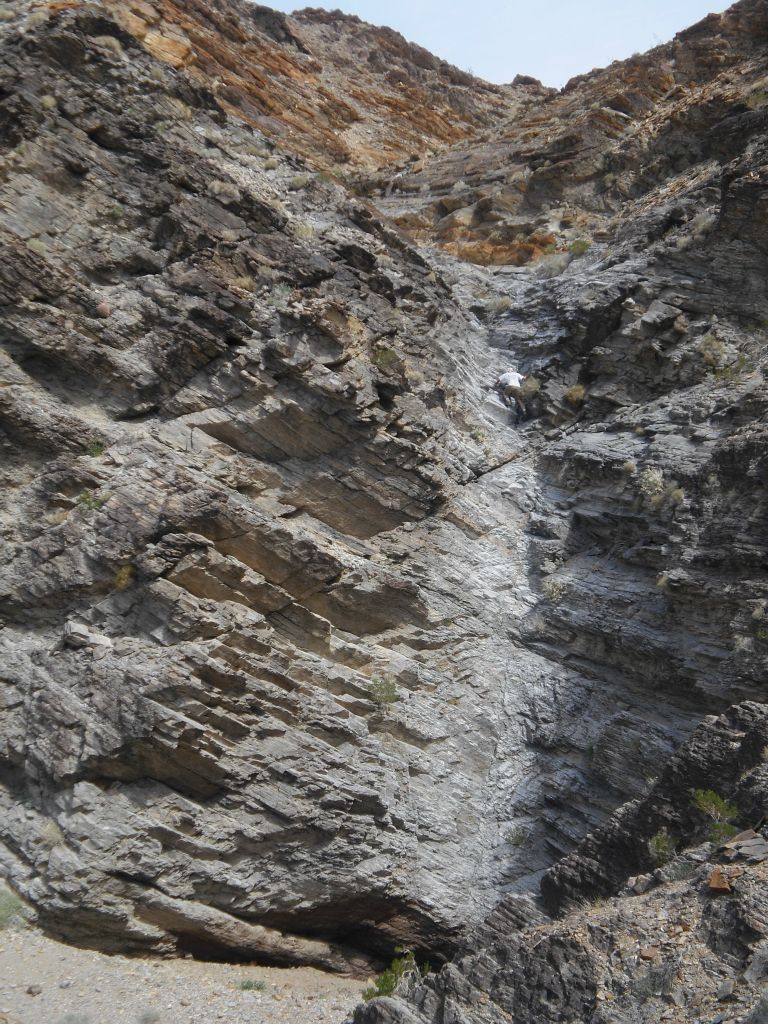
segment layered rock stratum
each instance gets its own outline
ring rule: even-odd
[[[0,579],[0,866],[52,935],[99,949],[371,971],[403,945],[441,969],[357,1010],[361,1022],[632,1021],[760,1018],[768,961],[763,847],[768,729],[764,701],[768,624],[765,522],[766,445],[768,16],[763,0],[745,0],[648,53],[549,90],[529,78],[491,87],[381,28],[312,8],[289,17],[246,2],[23,2],[0,7],[0,519],[5,557]],[[516,426],[491,389],[498,372],[512,363],[529,375],[529,420]],[[742,844],[719,849],[694,797],[709,789],[729,804]],[[677,853],[658,867],[660,834]]]

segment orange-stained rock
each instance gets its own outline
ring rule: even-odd
[[[732,892],[732,887],[722,867],[716,866],[709,876],[708,885],[710,892],[718,894],[728,894]]]
[[[189,42],[177,37],[169,36],[153,30],[146,33],[143,37],[142,42],[150,53],[157,58],[166,62],[177,68],[182,67],[189,63],[192,53],[192,48]]]

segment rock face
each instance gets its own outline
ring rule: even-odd
[[[729,972],[750,971],[745,1000],[759,997],[764,861],[704,847],[692,792],[708,788],[737,806],[746,852],[764,843],[765,542],[768,108],[765,5],[747,0],[648,55],[574,81],[559,95],[526,80],[500,89],[466,78],[388,31],[315,10],[290,18],[247,4],[104,3],[15,5],[2,16],[0,92],[0,429],[4,563],[0,577],[0,865],[52,933],[88,946],[367,970],[402,944],[446,966],[403,999],[373,1001],[357,1013],[365,1021],[631,1021],[643,1001],[672,1021],[717,995]],[[531,419],[515,429],[488,386],[511,360],[529,375]],[[653,879],[652,839],[672,834],[691,876]],[[677,980],[650,922],[667,912],[671,943],[697,967]],[[354,196],[328,168],[343,158],[359,167]],[[573,905],[597,897],[616,901],[586,911]],[[711,902],[716,863],[724,908]],[[365,86],[349,74],[365,61]]]

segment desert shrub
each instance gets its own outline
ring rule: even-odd
[[[682,504],[685,499],[685,492],[683,488],[677,487],[671,490],[669,496],[670,499],[673,504],[678,505]]]
[[[733,820],[738,816],[738,808],[726,800],[713,790],[696,789],[693,795],[693,803],[698,811],[710,820],[709,837],[713,843],[720,843],[736,834],[737,830],[732,824]]]
[[[399,364],[399,356],[392,348],[382,347],[375,350],[372,354],[371,360],[376,368],[385,373],[394,370]]]
[[[665,488],[663,472],[656,468],[649,467],[643,470],[638,480],[638,485],[640,490],[644,496],[651,499],[662,496]]]
[[[762,90],[758,90],[747,97],[746,102],[747,106],[751,109],[758,109],[768,105],[768,91]]]
[[[108,497],[99,495],[93,490],[86,489],[77,496],[77,504],[88,510],[95,510],[100,508],[106,501]]]
[[[546,599],[552,603],[557,603],[561,600],[565,593],[566,587],[563,581],[551,577],[544,580],[541,587],[542,593]]]
[[[510,309],[512,305],[512,299],[508,296],[501,296],[493,301],[490,306],[490,310],[495,313],[501,313]]]
[[[538,278],[547,280],[555,278],[564,272],[568,266],[571,258],[569,254],[553,252],[545,255],[536,261],[535,272]]]
[[[715,379],[722,380],[728,382],[735,380],[740,374],[753,372],[753,368],[748,361],[744,354],[739,354],[736,361],[726,366],[714,367],[712,374]]]
[[[537,377],[530,375],[524,379],[521,389],[524,395],[530,397],[539,393],[541,389],[541,382]]]
[[[232,279],[231,284],[232,286],[244,291],[252,292],[255,287],[255,281],[253,277],[249,275],[241,275]]]
[[[289,182],[288,185],[289,190],[296,191],[302,190],[308,186],[311,180],[310,176],[305,174],[295,175]]]
[[[715,822],[710,825],[709,830],[709,838],[711,842],[717,845],[724,843],[738,833],[738,828],[731,824],[723,822]]]
[[[400,699],[397,685],[395,679],[391,676],[376,677],[368,684],[367,691],[369,697],[380,709],[395,703]]]
[[[23,923],[25,906],[22,901],[4,882],[0,881],[0,930],[12,927],[15,925]]]
[[[727,351],[727,347],[725,343],[714,334],[708,333],[701,338],[698,345],[698,350],[705,364],[715,368],[720,367]]]
[[[116,37],[109,35],[91,37],[92,42],[112,51],[115,55],[120,56],[123,52],[123,48],[121,43]]]
[[[636,472],[637,468],[637,463],[633,460],[628,460],[623,463],[622,468],[622,472],[627,475],[632,475]]]
[[[711,790],[698,789],[694,791],[693,802],[696,808],[710,819],[716,822],[730,822],[737,816],[738,810],[734,805],[729,803],[715,791]]]
[[[224,203],[235,202],[239,201],[241,197],[240,190],[234,183],[218,179],[214,179],[209,182],[207,187],[209,192]]]
[[[279,307],[285,305],[291,295],[292,289],[287,283],[277,283],[272,289],[269,295],[268,300],[272,306]]]
[[[45,256],[48,252],[48,246],[41,240],[36,238],[32,238],[26,241],[27,248],[38,256]]]
[[[523,847],[528,841],[530,837],[530,831],[522,826],[515,826],[506,832],[503,839],[510,845],[519,848]]]
[[[241,991],[264,991],[266,987],[265,982],[261,980],[250,979],[246,979],[240,982],[239,987]]]
[[[576,257],[584,255],[591,247],[591,242],[586,239],[576,239],[570,243],[569,251]]]
[[[650,838],[648,842],[649,851],[656,866],[663,866],[674,858],[676,851],[676,843],[666,829],[662,829]]]
[[[104,445],[99,443],[93,443],[87,450],[87,455],[94,458],[100,457],[104,451]]]
[[[586,388],[581,384],[577,383],[568,388],[564,395],[565,402],[574,407],[578,407],[582,405],[586,396]]]
[[[315,228],[310,224],[306,223],[302,223],[295,226],[293,230],[294,237],[305,240],[312,239],[315,235]]]
[[[134,569],[131,564],[127,564],[118,568],[114,573],[112,579],[113,590],[121,591],[127,589],[133,581]]]
[[[400,948],[396,951],[403,955],[394,958],[389,968],[376,978],[374,986],[363,990],[362,997],[365,1002],[375,998],[397,994],[407,995],[429,971],[428,964],[420,968],[412,951]]]
[[[272,170],[276,169],[279,165],[279,161],[275,158],[270,158],[265,161],[264,166],[265,170]]]
[[[42,95],[39,100],[40,106],[45,110],[51,110],[55,108],[58,102],[55,96],[51,95]]]

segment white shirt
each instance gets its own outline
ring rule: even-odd
[[[512,370],[502,373],[498,379],[499,385],[508,386],[520,387],[524,379],[524,376]]]

